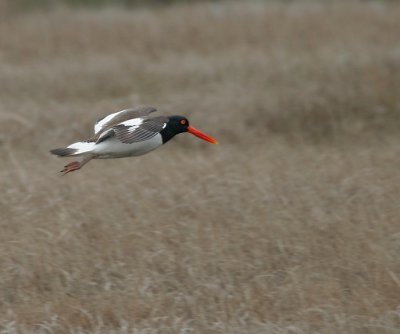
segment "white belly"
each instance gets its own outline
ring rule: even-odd
[[[109,158],[119,158],[133,156],[137,156],[145,154],[153,150],[162,145],[162,138],[160,134],[158,134],[150,139],[136,143],[128,144],[123,143],[114,137],[112,137],[100,143],[95,145],[92,151],[96,156],[96,158],[106,159]]]

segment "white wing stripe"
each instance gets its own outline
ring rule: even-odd
[[[109,135],[110,135],[110,132],[111,134],[114,130],[112,128],[110,129],[109,129],[100,134],[100,135],[97,140],[97,142],[101,141],[101,139]]]
[[[124,110],[114,113],[111,114],[105,117],[96,123],[94,129],[96,134],[100,131],[101,131],[104,125],[110,121],[116,116],[126,110]]]
[[[118,125],[122,125],[130,127],[134,127],[136,128],[140,126],[143,122],[143,118],[133,118],[135,119],[131,119],[118,124]]]

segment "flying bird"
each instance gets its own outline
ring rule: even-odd
[[[79,157],[79,161],[74,161],[66,165],[61,171],[64,175],[70,172],[78,170],[92,159],[101,159],[118,158],[143,155],[157,148],[171,139],[176,135],[180,133],[188,132],[204,140],[213,144],[217,144],[217,140],[189,125],[188,119],[182,116],[154,116],[150,115],[157,109],[147,106],[118,111],[98,120],[94,127],[94,135],[88,140],[74,143],[65,148],[57,148],[50,151],[51,153],[61,157]]]

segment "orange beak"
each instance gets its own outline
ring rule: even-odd
[[[191,126],[188,126],[188,132],[204,140],[213,144],[217,144],[218,143],[217,140],[210,136],[209,136],[202,132]]]

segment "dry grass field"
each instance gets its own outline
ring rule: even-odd
[[[250,2],[197,4],[127,10],[115,8],[96,10],[59,8],[51,11],[4,15],[0,21],[0,333],[138,333],[327,334],[400,333],[400,6],[395,2]],[[219,139],[220,145],[210,145],[190,135],[181,135],[158,150],[140,158],[93,161],[80,171],[61,177],[58,172],[67,161],[50,155],[48,150],[91,136],[95,119],[124,108],[143,104],[156,106],[161,114],[186,114],[195,126]]]

